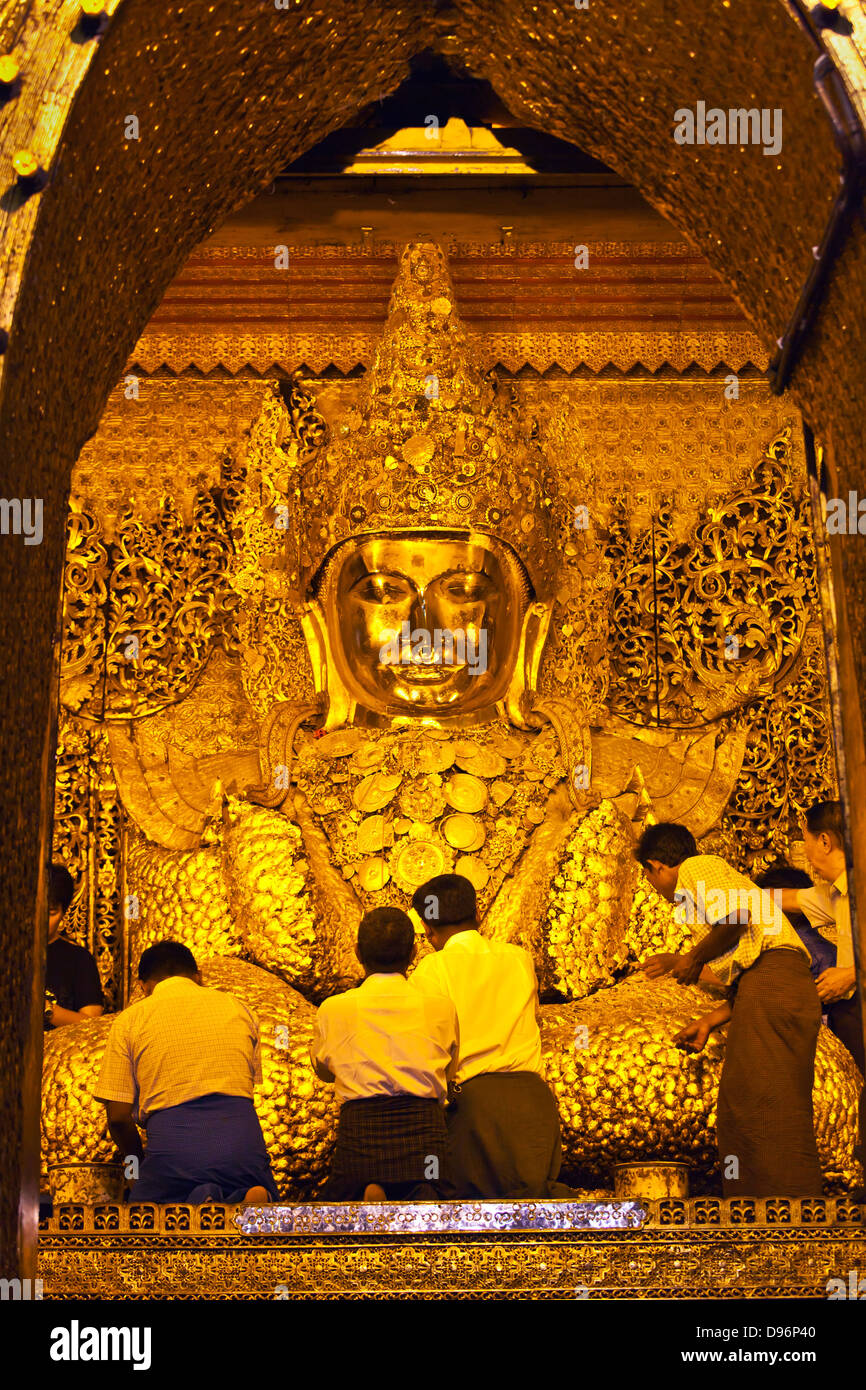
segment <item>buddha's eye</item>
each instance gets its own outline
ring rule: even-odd
[[[410,588],[406,581],[397,576],[382,574],[368,574],[359,579],[352,587],[352,595],[363,602],[373,604],[383,604],[401,602],[410,596]]]
[[[477,602],[485,600],[489,593],[489,582],[484,575],[473,571],[469,572],[452,574],[443,581],[442,591],[452,602]]]

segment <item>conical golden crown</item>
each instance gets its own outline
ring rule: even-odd
[[[298,516],[301,578],[308,583],[334,547],[347,539],[397,529],[473,529],[507,542],[523,561],[539,599],[553,593],[557,557],[554,476],[537,441],[533,422],[522,419],[500,385],[476,366],[457,309],[444,253],[433,243],[411,243],[404,249],[390,301],[385,331],[367,379],[365,402],[337,428],[334,438],[307,464],[300,485]]]

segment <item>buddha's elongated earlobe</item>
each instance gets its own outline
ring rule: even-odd
[[[517,727],[525,728],[532,727],[527,718],[536,689],[539,669],[552,615],[552,602],[535,601],[529,604],[525,613],[521,630],[520,641],[511,681],[505,699],[505,711],[510,722]]]
[[[355,704],[340,677],[333,653],[331,638],[323,610],[317,598],[305,603],[301,616],[301,623],[313,672],[314,687],[317,694],[323,697],[327,710],[323,728],[329,731],[351,722],[354,716]]]

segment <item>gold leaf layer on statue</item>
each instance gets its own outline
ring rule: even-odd
[[[310,893],[310,876],[299,828],[278,812],[229,799],[230,824],[224,838],[224,869],[233,915],[240,928],[246,949],[256,961],[311,996],[319,993],[327,970],[318,948]]]
[[[171,852],[136,836],[129,839],[127,853],[127,911],[129,938],[129,959],[133,972],[142,951],[148,946],[165,939],[177,940],[189,947],[196,959],[217,955],[227,957],[241,954],[241,928],[230,905],[223,873],[222,850],[219,844],[187,852]]]
[[[547,948],[554,987],[569,998],[580,998],[598,987],[613,984],[614,972],[624,966],[627,956],[625,933],[638,869],[633,857],[634,838],[631,825],[608,800],[587,815],[570,838],[553,881],[547,918]]]
[[[510,941],[527,949],[533,957],[541,990],[548,988],[551,981],[543,931],[551,883],[569,836],[578,824],[578,816],[571,804],[567,788],[562,786],[552,795],[547,804],[547,817],[543,825],[536,830],[513,875],[506,879],[482,924],[482,933],[498,940]]]
[[[638,975],[572,1004],[544,1006],[543,1046],[547,1076],[557,1095],[562,1126],[564,1179],[580,1186],[611,1185],[611,1164],[621,1161],[689,1160],[694,1166],[690,1178],[692,1193],[714,1188],[719,1181],[715,1142],[715,1108],[724,1050],[723,1031],[713,1036],[702,1054],[680,1052],[670,1040],[677,1030],[707,1010],[708,993],[696,987],[684,988],[669,979],[650,981]],[[825,1181],[835,1192],[852,1186],[859,1178],[859,1167],[850,1156],[855,1139],[859,1074],[847,1051],[825,1027],[820,1028],[813,1093],[816,1138]]]
[[[678,953],[688,950],[693,935],[687,925],[675,921],[675,906],[664,899],[648,882],[643,874],[639,872],[625,935],[625,942],[631,959],[641,963],[652,955],[662,953]]]

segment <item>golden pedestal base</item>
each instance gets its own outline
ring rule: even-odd
[[[850,1270],[866,1271],[866,1209],[844,1199],[729,1200],[698,1198],[649,1201],[639,1229],[569,1228],[569,1213],[593,1204],[552,1202],[287,1206],[267,1209],[140,1205],[60,1206],[40,1230],[40,1270],[46,1299],[424,1299],[680,1299],[792,1297],[826,1298],[828,1279],[848,1280]]]

